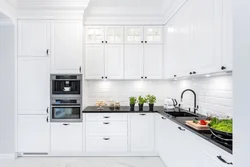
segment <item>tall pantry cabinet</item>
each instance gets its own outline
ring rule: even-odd
[[[39,154],[48,153],[50,150],[50,115],[49,117],[50,109],[50,73],[74,73],[78,74],[81,73],[82,67],[82,21],[76,21],[66,20],[62,21],[52,20],[19,20],[18,25],[18,83],[17,87],[18,91],[18,131],[17,135],[18,141],[17,151],[23,153],[34,153]]]

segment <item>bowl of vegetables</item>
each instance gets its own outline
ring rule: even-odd
[[[214,117],[214,118],[211,119],[211,121],[208,125],[210,128],[211,133],[215,136],[223,140],[232,140],[233,136],[233,120],[231,119],[219,119]]]

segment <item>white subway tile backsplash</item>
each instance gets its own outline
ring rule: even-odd
[[[95,105],[96,100],[103,100],[107,101],[111,100],[120,101],[121,105],[129,105],[129,97],[134,96],[138,97],[140,95],[146,96],[148,94],[152,94],[157,97],[157,101],[156,105],[163,105],[164,101],[167,97],[176,98],[180,103],[180,99],[182,91],[186,89],[192,89],[196,92],[197,96],[197,103],[199,106],[198,112],[204,114],[210,113],[215,114],[219,116],[226,116],[224,115],[232,116],[233,106],[233,94],[232,75],[223,76],[189,79],[177,81],[114,81],[86,81],[85,88],[86,92],[85,99],[86,99],[85,104],[86,106],[91,105]],[[189,92],[186,92],[183,99],[182,106],[185,108],[189,108],[193,109],[193,94]]]

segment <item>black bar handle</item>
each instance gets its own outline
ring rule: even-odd
[[[177,128],[180,129],[178,130],[184,131],[186,130],[180,127]]]
[[[229,165],[233,165],[233,163],[231,161],[230,163],[223,159],[222,156],[217,156],[218,159],[224,163]]]
[[[109,116],[105,116],[102,118],[107,118],[105,119],[111,118]]]
[[[49,116],[47,116],[46,121],[49,122]]]
[[[49,107],[47,107],[46,112],[49,113]]]
[[[140,114],[138,115],[144,116],[147,114]]]
[[[110,138],[103,138],[103,140],[110,140]]]
[[[68,126],[70,124],[63,124],[64,126]]]
[[[79,68],[79,72],[81,73],[82,69],[81,65]]]
[[[47,48],[46,53],[49,57],[49,49],[48,50]]]
[[[103,122],[103,124],[108,125],[106,124],[110,124],[110,122]]]
[[[162,117],[163,120],[166,120],[166,117]]]

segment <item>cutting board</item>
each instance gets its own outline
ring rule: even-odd
[[[194,121],[186,121],[186,125],[196,130],[200,131],[209,130],[209,126],[207,125],[200,125],[199,123],[197,124],[192,122]],[[211,121],[206,121],[208,123]]]

